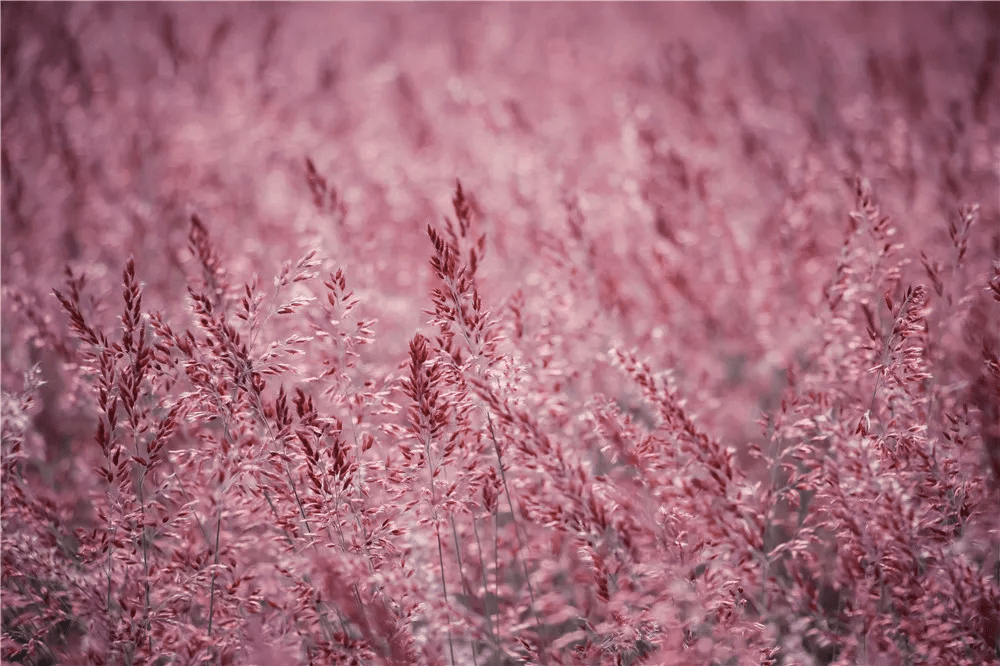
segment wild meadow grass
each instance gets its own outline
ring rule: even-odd
[[[410,664],[977,665],[1000,662],[1000,23],[995,5],[351,4],[2,3],[2,641],[3,664]]]

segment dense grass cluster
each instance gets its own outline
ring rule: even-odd
[[[20,4],[2,3],[2,662],[14,664],[476,664],[709,664],[978,665],[1000,661],[1000,21],[995,5],[574,5]]]

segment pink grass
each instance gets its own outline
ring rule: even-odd
[[[1000,92],[998,17],[991,6],[415,5],[156,5],[7,3],[2,6],[2,617],[0,657],[4,664],[474,664],[877,664],[1000,664]]]

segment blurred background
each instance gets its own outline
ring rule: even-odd
[[[1000,164],[1000,14],[996,3],[658,4],[85,3],[4,3],[2,10],[2,248],[4,377],[40,360],[35,344],[67,265],[88,275],[97,302],[116,296],[121,265],[134,254],[152,310],[183,308],[188,218],[195,211],[204,219],[238,284],[256,272],[266,280],[286,261],[314,247],[347,271],[367,313],[380,319],[375,354],[399,360],[413,329],[426,319],[428,281],[426,225],[448,214],[456,177],[470,191],[490,247],[482,279],[496,308],[517,293],[543,295],[558,263],[568,281],[588,279],[610,315],[591,339],[596,354],[614,342],[635,346],[690,378],[690,389],[734,397],[746,382],[749,393],[721,427],[749,432],[778,371],[813,332],[806,322],[843,240],[856,175],[866,176],[911,249],[947,240],[947,222],[965,202],[983,207],[973,253],[983,262],[998,255],[997,181]],[[305,180],[308,157],[337,193],[327,210],[316,209]],[[688,353],[708,342],[712,354]]]

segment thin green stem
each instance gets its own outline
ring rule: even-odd
[[[493,643],[497,646],[498,640],[493,629],[493,624],[489,609],[488,598],[489,593],[485,562],[483,558],[483,551],[480,537],[477,525],[474,518],[472,523],[480,561],[480,566],[482,582],[483,598],[483,613],[486,620],[488,632]]]
[[[210,606],[209,611],[208,632],[208,636],[212,636],[214,614],[215,594],[216,568],[213,568],[211,579]],[[219,559],[219,551],[221,527],[221,507],[218,507],[217,519],[213,566],[217,567]]]
[[[530,609],[535,621],[536,626],[540,631],[541,627],[540,619],[535,609],[535,599],[530,579],[530,573],[524,555],[524,548],[517,519],[505,474],[499,443],[496,437],[491,416],[487,411],[487,417],[490,434],[498,461],[498,466],[515,530],[516,537],[518,544],[518,555],[525,573],[525,582],[529,593]]]

